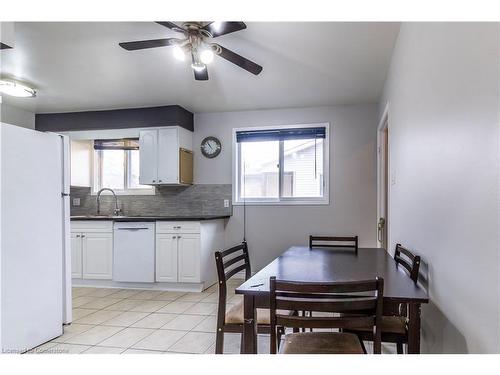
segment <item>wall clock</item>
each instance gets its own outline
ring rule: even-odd
[[[211,136],[204,138],[201,143],[201,151],[204,156],[208,158],[214,158],[220,154],[222,148],[221,143],[221,142],[218,138]]]

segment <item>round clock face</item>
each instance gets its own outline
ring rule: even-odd
[[[211,137],[206,137],[201,143],[201,151],[204,156],[208,158],[213,158],[217,156],[218,156],[221,151],[221,144],[220,140],[214,137],[210,136]]]

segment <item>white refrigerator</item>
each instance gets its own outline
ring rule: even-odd
[[[69,144],[67,137],[52,133],[45,133],[6,124],[0,123],[0,272],[0,345],[3,353],[19,353],[29,350],[62,334],[63,324],[71,322],[71,256],[69,240]]]

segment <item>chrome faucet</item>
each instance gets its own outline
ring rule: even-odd
[[[114,211],[113,212],[114,216],[117,216],[121,214],[121,210],[120,208],[119,210],[117,197],[115,193],[112,189],[108,188],[103,188],[99,190],[97,194],[97,215],[100,215],[100,197],[103,191],[108,191],[112,193],[114,197],[115,205]]]

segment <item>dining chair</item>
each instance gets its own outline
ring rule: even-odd
[[[358,252],[358,236],[317,236],[309,235],[309,248],[317,247],[330,248],[353,249],[356,255]],[[300,313],[304,316],[308,314],[310,315],[313,313],[310,311],[303,311]],[[306,331],[303,328],[302,331]],[[309,330],[312,331],[312,329]]]
[[[271,321],[270,350],[271,354],[276,354],[280,339],[277,335],[277,327],[289,327],[295,330],[302,328],[329,328],[343,330],[347,328],[363,327],[367,326],[371,327],[372,338],[374,342],[374,353],[381,354],[381,338],[380,323],[383,311],[383,279],[378,277],[374,280],[321,283],[277,280],[271,276],[270,281],[270,299]],[[286,354],[361,354],[365,353],[359,338],[356,334],[333,330],[329,331],[295,332],[286,334],[279,353]],[[298,311],[303,310],[321,312],[318,316],[281,315],[280,310],[291,310]],[[337,315],[326,316],[326,313],[337,313]]]
[[[404,354],[403,345],[408,343],[408,308],[407,304],[391,303],[384,303],[384,310],[381,322],[381,338],[382,342],[395,343],[397,347],[397,354]],[[418,280],[420,263],[421,261],[420,256],[416,255],[398,243],[396,245],[394,259],[397,267],[401,266],[405,271],[413,282],[416,284]],[[357,334],[360,340],[371,341],[370,328],[371,327],[368,326],[348,331],[348,332]]]
[[[334,248],[353,249],[357,255],[358,251],[358,236],[317,236],[309,235],[309,248],[317,247]]]
[[[242,301],[234,305],[227,310],[227,283],[229,279],[240,272],[244,271],[246,281],[251,275],[251,269],[247,242],[243,241],[242,243],[223,251],[215,251],[215,258],[218,277],[218,285],[219,291],[217,321],[216,343],[215,354],[223,354],[224,336],[225,332],[242,334],[241,343],[241,349],[243,349],[243,339],[244,307]],[[270,314],[269,309],[259,309],[257,311],[257,333],[270,334]],[[280,330],[280,335],[284,332]]]

